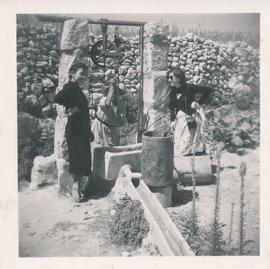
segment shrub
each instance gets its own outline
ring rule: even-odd
[[[126,195],[120,199],[120,202],[115,204],[112,211],[114,213],[111,217],[109,221],[109,230],[111,239],[114,244],[119,245],[127,245],[133,248],[137,248],[137,247],[141,246],[143,240],[146,236],[149,230],[149,225],[147,221],[144,216],[144,211],[142,207],[141,202],[137,200],[133,201],[128,195]]]

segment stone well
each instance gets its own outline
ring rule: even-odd
[[[162,27],[158,24],[152,23],[147,23],[144,28],[144,50],[143,75],[144,81],[143,94],[143,110],[144,118],[147,119],[147,126],[148,130],[155,130],[163,133],[168,131],[170,126],[169,91],[166,80],[167,60],[167,55],[169,43],[168,38],[168,26]],[[68,71],[73,63],[81,62],[88,65],[87,57],[83,53],[84,49],[89,43],[89,34],[88,21],[84,19],[71,19],[64,22],[60,45],[61,53],[59,71],[59,86],[56,91],[58,92],[68,80]],[[63,106],[57,105],[57,116],[55,126],[55,132],[54,153],[57,160],[58,179],[60,187],[65,187],[72,182],[70,174],[68,172],[68,159],[67,146],[65,136],[65,126],[68,119]],[[89,86],[87,82],[84,86],[87,91]]]

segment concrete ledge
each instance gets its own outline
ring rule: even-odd
[[[145,183],[140,179],[141,175],[140,173],[132,173],[130,165],[124,165],[121,169],[117,180],[115,185],[113,189],[113,195],[115,200],[118,201],[124,193],[123,192],[127,193],[130,198],[134,200],[139,200],[142,204],[144,211],[145,216],[149,223],[150,228],[148,236],[153,243],[157,245],[160,251],[162,256],[193,256],[195,255],[167,213],[156,198],[151,192]]]
[[[174,179],[178,179],[181,183],[186,184],[192,184],[192,171],[191,162],[193,157],[191,156],[181,156],[179,157],[174,157],[174,166],[176,171],[173,172],[173,175]],[[211,161],[209,155],[202,155],[200,156],[195,156],[195,163],[196,183],[199,184],[208,184],[213,182],[213,178],[211,166]]]
[[[140,171],[141,163],[141,150],[137,150],[133,151],[121,152],[117,153],[107,152],[105,154],[105,178],[108,179],[116,180],[119,174],[120,169],[123,165],[128,164],[132,165],[133,168],[134,166],[134,170],[139,172]]]
[[[133,166],[136,171],[140,171],[141,163],[141,151],[142,143],[131,145],[126,146],[108,147],[104,147],[94,148],[93,172],[95,176],[96,175],[104,179],[111,180],[116,180],[119,174],[120,168],[125,164],[129,164]]]

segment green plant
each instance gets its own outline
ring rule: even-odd
[[[217,225],[215,228],[213,223],[207,226],[201,226],[198,220],[198,228],[195,235],[191,228],[193,224],[192,210],[191,212],[177,216],[173,214],[170,216],[182,234],[193,251],[197,256],[213,256],[213,230],[217,231]],[[237,252],[237,247],[231,242],[227,242],[224,238],[223,233],[219,233],[219,246],[216,250],[215,255],[235,255]],[[218,231],[222,231],[220,230],[226,225],[219,222],[218,225]]]

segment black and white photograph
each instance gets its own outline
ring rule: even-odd
[[[259,187],[260,109],[260,14],[172,14],[144,15],[142,20],[129,20],[130,14],[71,15],[73,14],[17,14],[17,79],[18,101],[18,165],[19,195],[19,257],[92,256],[187,256],[260,255]]]
[[[236,8],[223,5],[212,8],[168,1],[167,11],[164,3],[157,2],[157,6],[139,2],[129,5],[120,0],[114,3],[107,1],[94,5],[68,0],[66,7],[49,0],[40,5],[27,0],[25,6],[17,1],[11,4],[0,2],[4,11],[0,20],[2,32],[0,41],[3,45],[0,60],[3,85],[1,95],[0,142],[3,147],[3,161],[1,165],[2,193],[0,200],[0,232],[2,239],[0,268],[101,268],[120,269],[128,266],[149,268],[182,267],[233,268],[266,268],[269,264],[269,236],[267,227],[270,223],[268,174],[270,141],[267,133],[268,109],[267,72],[269,65],[268,7],[262,3],[256,8],[252,5],[244,7],[235,3]]]

